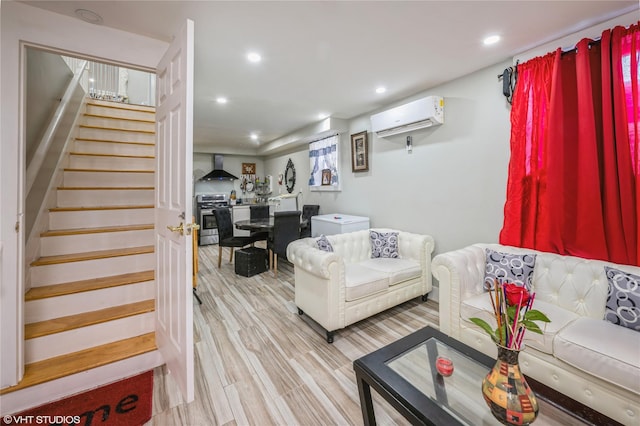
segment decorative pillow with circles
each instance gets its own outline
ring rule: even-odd
[[[371,254],[371,258],[399,258],[398,249],[398,232],[387,232],[387,233],[370,230]]]
[[[525,286],[529,292],[531,290],[536,254],[516,254],[499,252],[489,249],[485,249],[486,256],[484,285],[485,289],[494,288],[495,281],[513,283],[519,286]]]
[[[321,235],[321,236],[317,238],[316,242],[319,249],[323,251],[329,252],[333,252],[334,251],[332,245],[324,234]]]
[[[608,282],[608,294],[604,319],[615,324],[623,326],[632,329],[636,331],[640,331],[640,276],[629,273],[610,267],[605,266],[605,271]]]

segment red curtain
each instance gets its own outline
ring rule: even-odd
[[[509,176],[507,184],[507,198],[504,211],[505,218],[499,241],[504,244],[532,248],[537,248],[536,239],[537,229],[544,221],[541,215],[543,209],[539,211],[539,206],[544,204],[546,181],[545,170],[543,166],[546,133],[551,85],[551,79],[555,58],[555,54],[547,54],[546,56],[535,58],[517,67],[518,77],[512,100],[511,123],[511,156],[509,166]]]
[[[638,57],[640,53],[640,32],[637,24],[626,29],[619,27],[603,32],[600,43],[585,39],[579,42],[575,51],[564,53],[558,50],[543,57],[535,58],[518,67],[518,80],[513,98],[511,117],[511,153],[504,224],[500,237],[500,243],[571,255],[606,260],[618,263],[640,265],[640,150],[637,137],[639,120]]]

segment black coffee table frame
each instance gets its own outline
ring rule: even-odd
[[[378,350],[355,360],[353,364],[357,382],[364,424],[366,426],[376,424],[371,391],[371,387],[412,424],[417,425],[461,425],[460,421],[446,411],[434,400],[417,389],[387,365],[390,361],[409,350],[425,342],[430,338],[434,338],[483,365],[487,367],[487,373],[495,363],[494,359],[450,337],[431,327],[426,327]],[[615,425],[620,424],[587,407],[528,377],[527,381],[538,397],[569,415],[586,423]],[[482,398],[480,386],[478,382],[478,398]],[[447,396],[443,393],[438,398]]]

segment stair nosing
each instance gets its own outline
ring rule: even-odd
[[[146,300],[114,306],[87,312],[25,324],[25,340],[33,339],[82,328],[143,314],[153,312],[155,308],[155,299],[148,299]]]
[[[108,210],[117,210],[140,209],[144,209],[155,208],[155,206],[146,204],[147,205],[117,205],[95,206],[85,206],[63,207],[56,207],[48,209],[51,212],[62,212],[83,211]]]
[[[79,141],[103,143],[109,143],[128,144],[139,145],[150,146],[154,146],[155,148],[155,143],[139,142],[120,141],[114,140],[101,139],[87,138],[75,138],[75,141]]]
[[[102,126],[92,126],[84,124],[82,124],[78,126],[79,128],[94,129],[100,130],[115,131],[130,132],[135,133],[152,134],[156,134],[155,130],[152,131],[148,130],[124,129],[126,128],[114,128]]]
[[[73,152],[69,152],[69,155],[83,156],[104,157],[128,158],[150,159],[154,159],[156,157],[154,156],[133,155],[117,154],[111,154],[91,153],[75,152],[71,151]]]
[[[145,246],[124,248],[75,253],[62,255],[46,256],[41,257],[32,262],[30,266],[45,266],[78,262],[104,259],[153,253],[156,247],[147,245]]]
[[[41,237],[52,237],[72,235],[93,234],[101,233],[124,232],[146,230],[150,230],[154,229],[154,224],[142,224],[138,225],[113,226],[105,227],[81,228],[71,228],[45,231],[40,234]]]
[[[18,384],[0,390],[0,395],[2,395],[19,390],[99,367],[157,350],[155,339],[155,333],[151,332],[130,338],[120,340],[71,353],[50,358],[25,365],[24,376]]]
[[[73,191],[80,190],[88,190],[92,191],[107,190],[153,190],[156,188],[152,186],[139,187],[123,186],[121,187],[58,187],[57,190],[69,190]]]
[[[156,113],[156,108],[153,106],[145,105],[129,104],[114,102],[106,105],[101,103],[97,103],[96,100],[88,100],[85,104],[100,107],[111,108],[132,111],[136,111],[154,114]],[[110,102],[112,101],[98,100],[104,102]],[[144,109],[138,109],[142,107]],[[149,107],[149,110],[145,109]]]
[[[63,296],[91,291],[98,290],[151,281],[155,280],[155,272],[152,270],[122,274],[106,277],[96,278],[50,285],[32,287],[25,295],[25,301],[31,301]]]
[[[66,168],[62,170],[65,172],[71,172],[94,173],[155,173],[155,170],[149,170],[137,169],[133,170],[123,169],[97,169],[75,168]]]
[[[112,120],[122,120],[131,122],[146,123],[154,123],[155,125],[155,120],[143,119],[137,119],[125,117],[118,117],[105,115],[88,113],[83,113],[84,117],[99,118],[107,119]]]

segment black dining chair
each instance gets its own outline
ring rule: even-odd
[[[302,219],[306,219],[307,223],[302,229],[301,227],[300,238],[311,237],[312,233],[311,224],[311,217],[319,214],[320,205],[303,205],[302,212]]]
[[[234,248],[240,247],[241,248],[254,243],[257,240],[251,236],[242,237],[238,236],[233,236],[233,225],[231,217],[231,213],[229,207],[220,207],[213,210],[218,230],[219,241],[218,243],[219,249],[218,264],[218,268],[221,268],[222,251],[223,247],[229,247],[231,252],[229,262],[233,262]]]
[[[263,219],[269,219],[269,205],[250,205],[250,220]],[[250,235],[256,239],[256,241],[266,241],[269,236],[269,231],[258,231],[256,232],[252,232]]]
[[[268,241],[267,247],[269,250],[269,265],[274,271],[275,278],[277,278],[277,272],[278,256],[284,256],[286,260],[286,248],[291,242],[300,238],[300,227],[301,211],[283,211],[281,212],[274,212],[274,225],[273,230]]]

